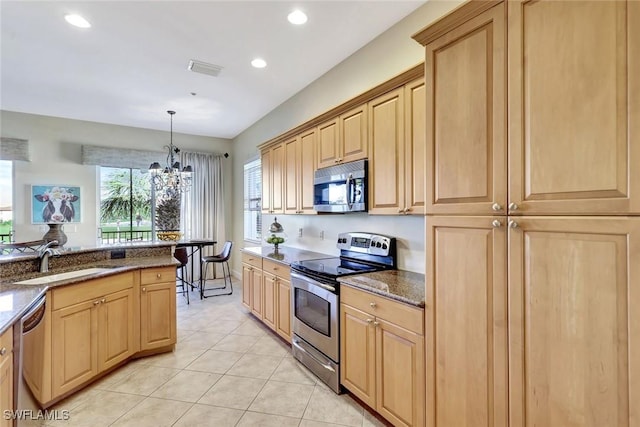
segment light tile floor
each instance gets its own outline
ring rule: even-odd
[[[69,410],[70,420],[46,421],[45,426],[128,426],[143,427],[178,426],[183,427],[206,426],[222,427],[231,426],[289,426],[312,427],[351,426],[380,426],[384,425],[348,395],[336,395],[293,358],[288,345],[247,312],[241,304],[241,282],[234,278],[234,295],[199,300],[195,292],[191,294],[191,304],[187,305],[184,297],[177,294],[178,341],[174,352],[144,358],[133,361],[60,403],[51,409]]]

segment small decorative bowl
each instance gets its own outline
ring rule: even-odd
[[[159,240],[166,241],[177,241],[181,239],[182,233],[181,233],[177,231],[157,231],[157,237]]]
[[[265,236],[264,240],[267,244],[273,245],[277,252],[277,250],[279,245],[283,244],[286,240],[286,236],[285,233],[281,232],[279,233],[271,233]]]

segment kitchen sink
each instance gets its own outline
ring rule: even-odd
[[[79,270],[45,276],[35,278],[16,282],[13,284],[34,285],[41,285],[69,279],[92,275],[112,270],[112,268],[106,268],[101,267],[97,268],[90,268]]]

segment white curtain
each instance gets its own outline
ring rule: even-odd
[[[182,152],[180,160],[183,166],[191,165],[193,169],[192,187],[190,191],[185,193],[182,205],[181,220],[181,231],[186,239],[213,239],[218,242],[215,248],[205,247],[203,255],[211,255],[220,251],[226,239],[225,231],[223,162],[221,155],[213,154]],[[199,266],[195,265],[194,272],[194,280],[199,280]]]

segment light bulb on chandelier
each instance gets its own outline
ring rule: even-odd
[[[162,192],[162,198],[171,198],[179,196],[184,192],[188,192],[191,186],[193,169],[189,164],[180,170],[180,162],[175,160],[175,156],[180,153],[180,149],[173,144],[173,129],[172,125],[174,112],[170,110],[166,112],[171,116],[170,139],[170,144],[163,147],[168,150],[166,165],[164,168],[157,162],[152,163],[149,168],[151,182],[156,192]]]

